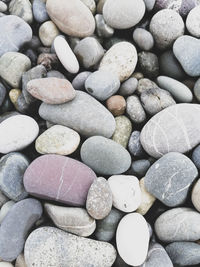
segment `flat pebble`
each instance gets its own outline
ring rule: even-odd
[[[103,7],[103,14],[104,18],[108,25],[109,25],[114,28],[119,29],[125,29],[130,28],[134,26],[143,18],[145,11],[145,6],[143,1],[141,0],[127,0],[122,2],[121,0],[106,0],[106,1]]]
[[[66,40],[62,37],[61,36],[57,36],[54,40],[54,46],[57,56],[61,62],[62,64],[68,72],[73,73],[73,74],[78,72],[79,70],[79,63],[76,57],[70,47]]]
[[[185,103],[173,105],[165,109],[157,114],[149,120],[142,130],[140,138],[143,147],[147,153],[155,158],[158,158],[169,152],[174,151],[182,153],[189,151],[197,145],[200,141],[200,125],[198,113],[200,109],[198,104],[190,104]],[[173,129],[173,131],[170,130]]]
[[[194,77],[200,75],[200,40],[196,38],[186,35],[179,37],[175,42],[173,46],[173,52],[175,56],[183,68],[186,73],[190,76]],[[183,56],[185,51],[187,51],[187,57]]]
[[[131,95],[133,96],[129,96],[126,101],[127,101],[126,110],[126,111],[130,118],[134,123],[141,123],[145,122],[146,118],[146,114],[141,103],[139,99],[136,95]]]
[[[159,72],[159,64],[157,55],[153,53],[145,51],[143,51],[138,54],[138,63],[140,68],[142,72],[147,77],[152,79],[158,76]]]
[[[41,134],[36,140],[35,147],[38,153],[43,154],[50,154],[67,155],[72,154],[78,148],[80,141],[80,137],[78,133],[71,129],[67,127],[60,125],[54,125]]]
[[[194,89],[194,94],[197,99],[198,102],[200,102],[200,79],[199,79],[195,82]]]
[[[98,14],[95,15],[96,29],[97,33],[99,37],[109,38],[109,37],[113,36],[114,32],[114,29],[108,25],[106,23],[103,16],[104,15]]]
[[[33,0],[32,6],[33,10],[33,14],[34,18],[37,22],[42,23],[48,20],[49,18],[49,17],[46,10],[46,4],[44,0]]]
[[[116,74],[106,70],[99,70],[95,72],[94,72],[86,79],[85,84],[86,91],[96,98],[101,101],[103,101],[107,99],[111,96],[117,92],[120,86],[120,82],[118,77]]]
[[[95,21],[93,16],[91,12],[86,5],[79,0],[72,0],[74,1],[68,0],[57,0],[56,2],[53,0],[47,0],[46,5],[47,10],[48,14],[53,22],[54,22],[61,31],[70,36],[81,37],[85,37],[89,36],[94,32],[95,26]]]
[[[195,241],[199,239],[200,239],[200,214],[192,209],[190,208],[182,207],[180,208],[174,208],[167,211],[163,213],[157,218],[155,223],[154,226],[155,231],[159,239],[164,242],[187,241]]]
[[[200,6],[197,6],[193,8],[189,13],[186,20],[186,25],[187,29],[191,35],[193,35],[195,37],[199,38],[200,36]]]
[[[179,102],[187,103],[192,102],[193,97],[192,93],[188,87],[182,83],[176,80],[166,76],[160,76],[158,77],[157,78],[157,82],[158,84],[161,88],[166,90],[171,93],[174,98]]]
[[[0,153],[6,154],[7,153],[24,149],[26,147],[34,141],[38,134],[39,130],[39,128],[37,122],[32,118],[28,116],[24,115],[17,115],[8,118],[2,122],[0,124]]]
[[[132,162],[131,168],[131,172],[136,176],[139,177],[143,177],[146,173],[150,166],[151,165],[149,160],[145,159],[139,159],[137,160]]]
[[[112,208],[112,192],[110,188],[109,184],[105,178],[101,177],[95,179],[90,188],[88,192],[86,204],[87,213],[91,214],[89,215],[95,219],[100,220],[104,219],[110,212]]]
[[[46,21],[40,26],[39,31],[39,36],[41,41],[44,46],[51,46],[55,38],[59,35],[59,31],[55,24],[51,21]]]
[[[83,39],[75,46],[74,51],[74,52],[82,66],[86,69],[88,69],[93,67],[100,61],[104,54],[104,50],[103,48],[96,38],[92,37],[87,37]]]
[[[124,147],[110,139],[100,136],[94,136],[89,138],[83,143],[83,144],[81,148],[81,158],[84,163],[89,166],[96,172],[99,174],[106,175],[120,174],[125,172],[126,171],[127,171],[130,166],[131,162],[131,158],[129,153]]]
[[[41,217],[42,213],[42,207],[39,201],[34,199],[28,198],[29,199],[22,200],[15,204],[11,209],[1,224],[0,229],[0,258],[6,261],[12,261],[16,259],[18,255],[22,252],[24,246],[25,240],[29,231],[36,221]]]
[[[29,236],[26,242],[25,247],[25,260],[28,266],[74,266],[90,266],[92,262],[94,267],[103,266],[111,267],[114,262],[116,258],[116,250],[111,244],[73,235],[53,227],[41,227],[32,232]],[[60,255],[64,255],[61,258]]]
[[[154,38],[156,44],[158,48],[164,50],[172,46],[174,41],[179,37],[184,34],[184,24],[183,20],[179,14],[175,11],[170,9],[163,9],[155,14],[152,18],[150,24],[150,31],[152,34]]]
[[[139,180],[134,176],[126,175],[112,175],[108,180],[112,193],[113,197],[113,206],[118,209],[124,212],[132,212],[136,210],[139,206],[141,202],[141,192],[139,184]]]
[[[71,206],[81,206],[85,205],[86,200],[88,191],[92,183],[96,177],[95,173],[88,167],[84,164],[78,161],[71,158],[58,155],[50,154],[52,155],[44,155],[37,158],[32,162],[26,170],[24,177],[24,185],[27,192],[37,197],[46,199],[55,200],[67,204]],[[41,169],[43,170],[42,175],[41,174]]]
[[[101,104],[94,98],[88,94],[81,91],[77,91],[74,100],[67,103],[62,104],[58,105],[52,105],[43,103],[39,109],[39,113],[42,118],[53,123],[65,126],[73,129],[79,133],[85,136],[101,135],[107,137],[111,137],[115,130],[115,122],[114,118],[110,112]]]
[[[148,252],[149,240],[149,231],[147,223],[143,216],[137,213],[132,213],[123,217],[118,226],[116,236],[116,241],[117,247],[119,254],[124,261],[128,264],[133,266],[137,266],[143,264],[146,258]]]
[[[136,157],[141,157],[145,155],[145,152],[141,144],[140,139],[140,131],[133,131],[129,139],[128,145],[128,149],[131,154]]]
[[[45,203],[45,209],[47,213],[57,227],[67,232],[81,236],[85,237],[89,236],[94,232],[96,227],[96,223],[94,219],[88,215],[87,211],[86,210],[82,208],[70,207],[58,206],[51,204]]]
[[[189,191],[193,181],[197,178],[198,172],[195,166],[191,160],[183,154],[175,152],[171,152],[166,154],[154,163],[149,169],[146,174],[144,179],[147,190],[149,192],[166,205],[172,207],[183,204],[186,200]]]
[[[33,20],[32,6],[29,0],[12,0],[9,4],[9,11],[11,15],[15,15],[20,17],[25,21],[30,24],[34,21]]]
[[[119,116],[124,114],[126,109],[126,101],[124,97],[120,95],[115,95],[111,96],[111,97],[107,99],[106,104],[107,108],[113,115],[114,116]]]
[[[148,31],[142,28],[136,28],[133,33],[133,38],[134,42],[138,45],[141,50],[148,51],[152,49],[154,45],[154,40],[152,34]]]
[[[12,207],[15,203],[15,202],[11,200],[7,202],[1,207],[0,214],[0,224],[1,224],[3,220],[6,216]]]
[[[200,193],[199,195],[200,191],[200,180],[199,178],[195,184],[194,184],[191,195],[191,199],[193,204],[196,209],[196,210],[200,212]]]
[[[129,96],[133,94],[137,88],[138,82],[138,80],[136,78],[132,77],[128,79],[121,84],[119,91],[120,95],[125,96]]]
[[[84,71],[79,73],[75,76],[75,77],[72,82],[72,87],[73,85],[74,89],[79,90],[84,90],[85,88],[85,82],[87,78],[88,78],[91,73],[90,71]]]
[[[128,42],[119,42],[115,44],[105,53],[105,54],[100,63],[99,69],[116,73],[121,81],[123,81],[129,78],[134,71],[138,60],[137,53],[136,49],[134,45]]]

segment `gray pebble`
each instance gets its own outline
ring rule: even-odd
[[[138,80],[136,78],[132,77],[128,79],[122,83],[119,90],[119,94],[123,96],[129,96],[133,94],[137,88],[138,82]]]
[[[136,123],[143,123],[146,119],[146,115],[141,103],[138,97],[134,95],[133,96],[129,96],[127,99],[127,102],[126,111],[132,121]]]
[[[143,92],[147,92],[150,89],[157,89],[159,88],[155,82],[151,81],[152,80],[145,78],[143,78],[139,80],[138,83],[137,90],[137,92],[140,96]]]
[[[159,64],[157,55],[154,54],[150,52],[146,52],[144,51],[138,54],[138,58],[139,66],[146,77],[150,78],[154,78],[158,76],[159,72]]]
[[[82,71],[84,72],[81,72],[78,74],[76,76],[73,80],[72,83],[72,87],[73,85],[74,89],[79,90],[84,90],[85,88],[85,82],[91,73],[92,72],[86,71]]]
[[[48,14],[46,10],[46,5],[44,0],[33,0],[33,12],[34,18],[37,22],[42,23],[48,20],[49,18]]]
[[[47,77],[55,77],[61,79],[66,79],[66,77],[60,72],[55,70],[51,70],[47,72]]]
[[[18,98],[17,97],[17,101],[16,106],[15,105],[17,111],[23,114],[26,114],[30,109],[30,105],[28,104],[27,103],[23,95],[24,94],[20,94]]]
[[[0,81],[0,106],[1,106],[5,98],[6,94],[6,89],[2,83]]]
[[[145,152],[141,144],[140,139],[140,131],[133,131],[130,137],[128,145],[128,149],[131,154],[136,157],[141,157],[145,155]]]
[[[198,102],[200,102],[200,78],[195,82],[194,89],[194,94],[197,99]]]
[[[117,255],[117,260],[116,258],[115,265],[113,266],[118,267],[127,267],[131,265],[126,264],[126,262],[119,256],[121,255]]]
[[[133,33],[133,39],[135,43],[136,43],[141,50],[148,51],[152,49],[154,45],[154,40],[152,34],[148,31],[142,28],[136,28]]]
[[[108,38],[110,38],[114,33],[114,29],[108,25],[106,23],[103,17],[103,15],[99,14],[98,13],[95,17],[96,25],[96,30],[99,37]]]
[[[200,145],[198,145],[193,151],[192,156],[192,160],[197,168],[200,169]]]
[[[29,0],[11,0],[11,2],[9,4],[9,11],[11,15],[15,15],[22,18],[25,21],[30,24],[34,21],[33,20],[32,6]]]
[[[131,166],[131,170],[133,174],[137,177],[144,177],[144,176],[149,168],[151,164],[150,164],[149,160],[143,159],[135,161],[134,160]]]
[[[156,0],[144,0],[145,5],[147,10],[149,11],[153,10]]]

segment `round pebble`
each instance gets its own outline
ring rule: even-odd
[[[126,102],[123,96],[119,95],[114,95],[107,99],[106,104],[107,108],[113,115],[114,116],[119,116],[124,114],[125,112],[126,106]]]
[[[25,21],[30,24],[33,22],[33,17],[32,8],[31,4],[29,0],[19,0],[21,1],[16,0],[12,0],[9,4],[9,11],[11,15],[15,15],[22,18]]]
[[[59,31],[56,26],[52,21],[47,21],[45,22],[40,26],[39,31],[39,36],[41,41],[43,45],[49,47],[47,46],[51,46],[53,42],[56,37],[57,36],[59,35]]]
[[[134,161],[133,161],[131,166],[131,170],[135,176],[136,175],[138,177],[143,177],[146,173],[150,166],[150,164],[149,160],[141,159],[140,160]]]

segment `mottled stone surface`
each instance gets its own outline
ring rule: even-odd
[[[46,9],[46,4],[44,0],[33,0],[33,5],[32,3],[33,10],[33,14],[34,18],[37,22],[41,23],[48,20],[49,19]]]
[[[145,51],[143,51],[138,54],[138,63],[140,68],[142,72],[145,76],[146,77],[153,79],[157,77],[159,74],[159,64],[157,55],[153,53]]]
[[[41,41],[44,46],[49,47],[53,44],[54,39],[59,35],[59,31],[55,24],[51,21],[46,21],[40,26],[39,31],[39,36]]]
[[[129,96],[126,101],[127,105],[126,106],[126,111],[130,118],[134,123],[143,123],[146,119],[146,115],[142,105],[138,96],[134,95],[130,96]]]
[[[200,6],[196,6],[198,7],[193,8],[189,13],[186,20],[186,25],[187,29],[191,35],[192,35],[198,38],[200,37]]]
[[[12,0],[9,4],[9,11],[11,15],[15,15],[19,17],[25,21],[30,24],[33,22],[33,18],[32,7],[31,2],[28,0]]]
[[[112,140],[120,144],[124,147],[126,148],[132,131],[132,124],[130,120],[125,116],[119,116],[115,118],[116,124],[116,128],[114,133],[112,137]]]
[[[30,194],[41,198],[54,200],[68,204],[72,206],[83,206],[85,203],[88,191],[89,188],[96,177],[95,173],[88,167],[84,164],[78,161],[71,158],[53,154],[51,155],[47,155],[41,156],[34,160],[29,166],[26,171],[24,175],[24,184],[25,188]]]
[[[124,114],[125,113],[126,105],[126,101],[124,97],[120,95],[115,95],[111,96],[111,97],[107,99],[106,104],[107,108],[113,115],[114,116],[119,116]]]
[[[184,153],[190,150],[197,145],[200,141],[200,121],[199,117],[200,111],[200,106],[197,104],[186,104],[185,103],[171,106],[165,109],[157,114],[149,120],[142,130],[140,138],[142,145],[148,154],[156,158],[158,158],[169,152],[177,152]]]
[[[12,207],[15,203],[14,201],[10,200],[11,201],[7,201],[1,208],[0,213],[0,225],[4,219]]]
[[[33,266],[33,265],[42,267],[51,266],[60,266],[64,267],[71,266],[90,266],[92,262],[94,267],[103,266],[111,267],[114,262],[116,258],[116,250],[111,244],[81,237],[76,236],[55,228],[53,227],[42,227],[37,229],[30,234],[26,242],[25,247],[25,260],[28,266]]]

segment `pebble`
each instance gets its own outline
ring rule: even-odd
[[[174,266],[171,260],[163,246],[162,246],[158,243],[151,242],[149,246],[149,248],[148,252],[147,257],[143,265],[140,266],[142,267],[172,267]]]
[[[83,144],[81,148],[81,153],[80,151],[82,161],[87,165],[91,167],[93,170],[99,174],[106,175],[120,174],[123,173],[129,169],[131,162],[131,157],[129,153],[124,147],[110,139],[100,136],[94,136],[89,138],[83,143]]]
[[[152,34],[148,31],[142,28],[136,28],[133,33],[133,39],[134,41],[141,50],[148,51],[152,49],[154,45],[154,40]]]
[[[18,52],[8,52],[4,54],[3,54],[0,59],[0,75],[11,87],[15,88],[19,88],[21,80],[23,73],[30,69],[31,67],[31,62],[29,58],[23,54]]]
[[[186,20],[186,27],[190,34],[194,36],[195,37],[199,38],[200,36],[200,6],[197,6],[193,8],[189,13]]]
[[[169,256],[174,264],[178,264],[180,266],[184,266],[199,265],[200,263],[200,245],[192,242],[174,242],[166,246],[166,250]]]
[[[150,52],[142,51],[142,52],[138,54],[138,60],[139,66],[142,71],[146,77],[154,79],[152,78],[154,78],[158,76],[159,72],[159,68],[158,57],[154,54]]]
[[[175,42],[173,46],[173,52],[179,62],[183,68],[186,73],[190,76],[194,77],[200,75],[200,40],[196,38],[186,35],[179,37]],[[187,56],[186,58],[183,54],[186,50],[187,52]]]
[[[38,153],[43,154],[50,154],[67,155],[72,154],[78,148],[80,141],[80,136],[78,133],[71,129],[67,127],[60,125],[54,125],[41,134],[36,140],[35,145],[35,147]]]
[[[144,92],[146,92],[150,89],[157,89],[159,88],[156,83],[149,79],[146,78],[142,78],[138,81],[138,85],[136,91],[138,95],[140,95]]]
[[[53,0],[47,0],[46,4],[47,12],[51,19],[57,26],[62,32],[70,36],[80,37],[80,38],[89,36],[94,32],[95,28],[95,21],[93,16],[91,12],[86,5],[79,0],[72,0],[74,1],[66,0],[68,1],[62,0],[57,0],[56,2]]]
[[[200,189],[200,181],[199,178],[195,184],[194,184],[191,195],[191,199],[193,204],[196,209],[196,210],[200,212],[200,193],[199,195]]]
[[[14,267],[11,263],[7,262],[0,262],[0,267]]]
[[[149,192],[166,205],[172,207],[180,205],[185,202],[192,183],[198,176],[198,172],[195,166],[191,160],[183,154],[175,152],[171,152],[164,155],[151,166],[147,172],[144,179],[147,190]]]
[[[102,14],[103,10],[103,7],[105,3],[107,0],[99,0],[97,3],[97,13]]]
[[[72,85],[74,89],[79,90],[84,90],[85,88],[85,82],[87,79],[91,74],[91,72],[89,71],[83,71],[76,75],[72,82]]]
[[[113,206],[118,209],[124,212],[132,212],[136,210],[140,206],[141,200],[141,192],[139,184],[139,180],[134,176],[126,175],[112,175],[108,180],[112,193],[113,197]]]
[[[103,15],[99,14],[96,14],[95,17],[96,27],[97,35],[100,37],[107,38],[112,37],[114,33],[114,29],[108,25],[106,23],[104,19]]]
[[[87,37],[83,39],[75,46],[74,51],[74,52],[78,59],[81,65],[86,69],[88,69],[93,67],[100,61],[104,54],[104,50],[103,48],[96,38],[92,37]]]
[[[166,50],[166,49],[171,47],[176,39],[182,35],[184,34],[184,24],[183,20],[179,14],[175,11],[170,9],[163,9],[155,14],[152,18],[150,24],[149,28],[151,33],[153,36],[157,47],[162,50]]]
[[[38,23],[42,23],[48,20],[49,18],[46,8],[46,4],[45,2],[47,1],[41,0],[33,0],[32,6],[33,10],[33,14],[34,18]]]
[[[96,98],[101,101],[103,101],[107,99],[117,92],[120,86],[120,82],[118,77],[116,74],[106,70],[99,70],[95,72],[94,72],[86,79],[85,83],[85,87],[86,91]]]
[[[192,93],[188,87],[182,83],[176,80],[166,76],[160,76],[158,77],[157,78],[157,82],[160,87],[166,90],[171,93],[174,98],[179,102],[187,103],[192,102],[193,98],[193,94]]]
[[[128,79],[121,84],[119,91],[120,95],[125,96],[129,96],[133,94],[136,90],[138,85],[138,80],[136,78],[132,77]]]
[[[197,168],[200,169],[200,145],[198,145],[193,151],[192,156],[192,160]]]
[[[106,104],[107,109],[114,115],[112,116],[119,116],[124,114],[126,109],[126,101],[124,97],[120,95],[114,95],[107,99]]]
[[[115,130],[115,122],[114,118],[110,112],[102,105],[98,101],[88,94],[81,91],[77,91],[76,96],[73,101],[59,105],[52,105],[43,103],[39,109],[39,113],[42,118],[55,124],[59,124],[73,129],[79,133],[85,136],[101,135],[107,137],[111,137]]]
[[[6,89],[2,83],[0,81],[0,106],[1,106],[5,98],[6,94]]]
[[[144,0],[145,5],[147,10],[149,11],[153,10],[156,0]]]
[[[100,220],[97,221],[97,224],[95,233],[94,233],[97,240],[109,242],[110,241],[114,238],[117,227],[119,223],[119,222],[123,216],[123,213],[120,211],[114,208],[112,208],[112,209],[108,215],[104,219]]]
[[[37,197],[46,199],[55,200],[67,204],[71,206],[83,206],[86,201],[88,191],[92,183],[96,177],[95,173],[87,166],[77,160],[59,155],[50,154],[52,155],[44,155],[36,158],[29,166],[26,170],[24,177],[24,184],[25,188],[28,193]],[[43,172],[41,177],[41,167]]]
[[[0,190],[10,199],[17,201],[24,199],[28,195],[24,188],[23,183],[23,176],[25,171],[29,164],[29,161],[26,156],[18,152],[12,152],[14,153],[9,153],[2,157],[1,156],[0,163]]]
[[[131,166],[131,170],[135,176],[136,175],[138,177],[143,177],[146,173],[150,166],[151,165],[149,160],[145,159],[138,159],[140,160],[133,161]]]
[[[41,217],[42,213],[42,207],[39,201],[34,199],[29,198],[20,201],[13,206],[1,224],[0,229],[0,259],[7,261],[12,261],[16,259],[18,255],[22,252],[27,235],[29,231],[37,220]]]
[[[129,78],[134,71],[137,63],[138,58],[136,49],[134,45],[128,42],[119,42],[115,44],[105,53],[105,54],[100,63],[99,69],[111,72],[115,72],[118,76],[121,82]],[[132,17],[132,12],[131,15]]]
[[[132,124],[130,120],[125,116],[119,116],[115,118],[116,124],[116,128],[114,133],[112,137],[112,140],[126,148],[128,144],[129,139],[132,131]]]
[[[103,16],[107,24],[114,28],[119,29],[125,29],[130,28],[134,26],[138,23],[140,22],[144,15],[145,11],[145,5],[143,1],[141,0],[127,0],[122,2],[121,0],[106,0],[106,1],[103,7]]]
[[[52,68],[54,68],[58,65],[59,61],[57,56],[55,55],[57,54],[52,53],[48,53],[44,52],[46,53],[42,53],[38,56],[37,63],[39,65],[43,65],[46,69],[48,71],[52,70]]]
[[[57,36],[54,40],[54,46],[57,56],[64,67],[67,71],[74,74],[78,72],[79,70],[79,63],[76,57],[70,47],[66,40],[62,37],[61,36]],[[51,0],[47,0],[49,1]]]
[[[40,26],[39,31],[39,36],[41,41],[44,46],[50,47],[53,43],[54,39],[59,35],[59,31],[55,24],[51,21],[46,21]]]
[[[66,79],[66,77],[64,76],[65,75],[60,72],[55,70],[51,70],[47,72],[47,76],[48,78],[52,77],[62,79]]]
[[[195,241],[199,239],[200,239],[200,214],[192,209],[190,208],[183,207],[179,208],[174,208],[167,211],[161,214],[156,220],[154,227],[156,233],[159,239],[164,242],[187,241]]]
[[[95,0],[80,0],[89,8],[93,15],[96,13],[96,5]]]
[[[26,147],[32,143],[38,135],[39,129],[37,122],[32,118],[28,116],[24,115],[17,115],[8,118],[2,122],[0,124],[0,153],[6,154],[7,153],[24,149]]]
[[[12,0],[9,4],[9,11],[11,15],[15,15],[20,17],[21,18],[26,22],[30,24],[34,21],[33,20],[32,6],[29,0]]]
[[[73,235],[53,227],[40,227],[31,233],[26,241],[25,246],[25,252],[24,250],[26,264],[29,266],[90,266],[92,262],[94,267],[103,266],[111,267],[114,262],[116,258],[116,250],[111,244]]]
[[[7,202],[10,200],[3,194],[4,193],[0,191],[0,208]]]
[[[173,78],[177,80],[181,80],[185,77],[185,73],[182,68],[180,64],[174,55],[172,50],[167,50],[159,57],[159,61],[160,73],[163,75]]]
[[[133,96],[129,96],[126,101],[126,111],[131,120],[135,123],[141,123],[145,122],[146,118],[146,115],[142,105],[139,99],[136,95],[131,95]]]
[[[141,193],[141,202],[137,210],[136,211],[136,212],[142,214],[140,215],[145,215],[153,205],[156,199],[153,195],[148,192],[145,186],[145,178],[143,178],[139,181]]]
[[[99,177],[93,182],[88,192],[86,204],[86,207],[87,211],[90,215],[92,217],[97,220],[101,220],[105,218],[110,212],[112,208],[112,192],[110,188],[109,184],[105,178],[101,177]]]
[[[0,1],[0,12],[6,12],[7,10],[7,5],[2,1]]]
[[[9,96],[10,100],[15,107],[17,110],[18,108],[18,106],[17,101],[20,96],[22,93],[22,91],[18,89],[11,89],[9,92]]]
[[[145,153],[140,141],[140,131],[133,131],[129,139],[128,145],[128,149],[131,154],[132,155],[136,157],[141,157],[145,155]]]
[[[195,82],[194,89],[193,87],[194,94],[197,99],[198,102],[200,102],[200,79],[199,79]]]
[[[26,263],[25,262],[24,255],[21,253],[17,258],[15,262],[15,267],[27,267]]]
[[[200,141],[200,123],[199,119],[198,112],[200,112],[199,105],[195,104],[190,104],[185,103],[173,105],[163,110],[150,119],[147,123],[143,128],[141,133],[140,140],[145,151],[151,156],[155,158],[158,158],[169,152],[174,151],[178,152],[183,153],[187,152],[196,146]]]
[[[96,227],[96,223],[94,219],[88,215],[87,211],[83,208],[58,206],[51,204],[45,203],[45,209],[47,213],[57,227],[60,229],[70,233],[85,237],[89,236],[94,232]]]
[[[1,207],[0,214],[0,225],[4,219],[12,207],[15,203],[15,202],[11,200],[7,202]]]
[[[119,254],[124,261],[129,265],[136,266],[143,264],[146,258],[148,252],[149,240],[149,231],[147,223],[143,216],[137,213],[132,213],[123,217],[118,226],[116,234],[116,241],[117,247]]]
[[[27,91],[34,97],[48,104],[62,104],[70,101],[74,99],[76,95],[76,92],[69,81],[65,79],[61,79],[52,77],[48,78],[46,78],[34,79],[28,82],[27,87]]]

